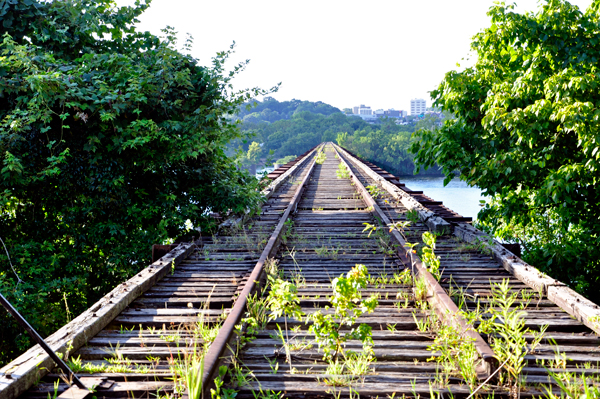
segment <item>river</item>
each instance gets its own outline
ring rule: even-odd
[[[481,194],[481,190],[477,187],[470,187],[463,181],[456,178],[449,182],[447,186],[443,186],[444,177],[414,176],[403,176],[398,179],[409,188],[413,190],[423,191],[424,194],[438,201],[443,201],[444,205],[454,211],[466,217],[471,217],[476,220],[477,214],[481,208],[479,201],[487,198]]]
[[[416,176],[402,176],[399,180],[412,190],[424,191],[424,194],[438,201],[443,201],[444,205],[454,211],[466,217],[471,217],[476,220],[477,214],[481,208],[479,200],[486,200],[478,187],[470,187],[463,181],[456,178],[451,181],[444,187],[443,183],[444,177]],[[259,173],[265,170],[269,173],[274,169],[273,167],[257,170],[257,177],[259,177]]]

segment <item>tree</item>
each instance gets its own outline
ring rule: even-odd
[[[262,151],[260,144],[256,142],[252,142],[249,148],[247,155],[247,159],[254,164],[258,163],[259,159],[261,155]]]
[[[243,119],[242,130],[253,134],[262,145],[263,151],[273,151],[276,157],[281,158],[288,155],[302,153],[324,141],[334,141],[340,137],[346,148],[392,172],[403,174],[412,174],[414,169],[412,155],[408,151],[411,135],[417,123],[398,125],[395,118],[379,118],[375,124],[368,123],[358,116],[344,114],[336,108],[321,102],[312,102],[297,100],[279,102],[271,98],[265,98],[263,102],[253,101],[245,104],[249,107],[240,111],[236,116]],[[437,115],[429,115],[422,119],[422,126],[438,126],[440,119]],[[250,143],[241,141],[230,144],[231,152],[237,147],[245,152],[249,150]],[[279,120],[269,119],[276,112]],[[245,161],[247,156],[243,155]]]
[[[492,199],[479,214],[482,226],[503,239],[521,242],[524,246],[526,260],[596,300],[600,299],[600,291],[592,289],[599,282],[600,248],[597,244],[600,234],[600,181],[599,177],[600,139],[598,119],[600,114],[600,38],[600,1],[595,0],[585,13],[563,0],[547,0],[536,13],[517,14],[512,5],[499,4],[490,8],[491,26],[474,37],[471,47],[477,58],[475,65],[460,72],[450,71],[432,95],[435,105],[455,115],[438,130],[421,130],[411,149],[416,152],[415,162],[426,168],[436,162],[442,166],[448,181],[457,170],[467,183],[481,187]]]
[[[423,118],[419,119],[415,124],[416,130],[424,129],[427,130],[434,130],[443,123],[443,117],[441,118],[436,114],[425,114]]]
[[[252,142],[249,147],[247,152],[241,154],[240,159],[241,163],[246,166],[249,166],[251,171],[253,170],[255,171],[251,173],[256,173],[256,165],[259,163],[260,157],[262,153],[262,149],[260,144],[256,142]]]
[[[178,51],[173,30],[165,29],[163,38],[135,31],[134,24],[149,4],[137,2],[133,7],[116,8],[112,0],[67,0],[50,2],[4,1],[0,10],[0,192],[0,235],[8,247],[16,273],[11,270],[7,256],[0,254],[0,289],[43,335],[50,334],[72,316],[79,314],[116,285],[148,265],[151,245],[189,233],[185,223],[205,228],[210,225],[209,212],[240,212],[257,207],[261,199],[255,178],[238,169],[234,161],[225,155],[224,146],[241,132],[226,116],[235,113],[241,104],[264,91],[257,89],[234,92],[230,81],[246,64],[237,64],[229,74],[224,65],[232,50],[216,54],[210,67],[199,66],[198,61],[187,54],[192,42],[185,43],[183,52]],[[0,363],[28,347],[28,340],[4,312],[0,329]]]
[[[375,130],[372,126],[368,125],[361,129],[355,131],[351,134],[347,132],[340,133],[336,136],[336,140],[339,145],[351,151],[361,157],[376,163],[382,167],[394,173],[406,175],[411,175],[414,170],[414,165],[412,159],[412,154],[408,151],[410,146],[411,138],[411,133],[403,130],[405,126],[397,125],[393,119],[389,118],[385,118],[380,125],[375,125],[379,128]]]

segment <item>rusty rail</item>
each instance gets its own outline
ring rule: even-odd
[[[227,346],[231,339],[236,326],[240,321],[245,311],[249,296],[253,294],[258,287],[263,274],[266,261],[276,253],[281,235],[284,231],[285,223],[288,219],[291,213],[295,211],[303,192],[306,182],[310,179],[315,163],[314,155],[308,170],[301,182],[292,200],[281,217],[278,224],[271,236],[252,272],[234,305],[230,313],[218,332],[217,336],[206,353],[204,359],[203,378],[202,376],[204,397],[209,397],[210,393],[208,392],[218,372],[218,367],[222,356],[225,351]]]
[[[54,352],[64,354],[68,352],[68,347],[72,346],[71,353],[86,344],[90,337],[94,336],[103,329],[120,313],[139,296],[153,286],[159,280],[172,270],[172,266],[180,263],[193,249],[193,244],[180,244],[179,246],[160,259],[141,271],[132,278],[116,287],[87,310],[53,334],[44,340]],[[0,369],[0,398],[15,398],[22,394],[53,368],[53,361],[39,345],[35,345],[20,356]]]
[[[406,242],[398,231],[393,230],[391,234],[398,243],[402,249],[398,249],[398,255],[403,262],[407,265],[414,265],[418,275],[424,277],[428,290],[428,301],[439,317],[447,324],[452,326],[466,336],[473,339],[475,347],[483,361],[482,365],[483,369],[478,370],[478,377],[481,379],[487,379],[494,370],[497,364],[496,355],[486,342],[464,318],[460,313],[458,308],[438,282],[431,274],[416,255],[410,256],[405,246]],[[333,146],[340,160],[348,170],[353,182],[360,192],[367,205],[371,206],[377,215],[386,226],[392,223],[392,222],[379,206],[362,183],[354,173],[344,158],[337,150],[335,143]]]

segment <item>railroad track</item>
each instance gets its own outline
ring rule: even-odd
[[[556,389],[556,381],[548,377],[548,372],[559,374],[584,374],[596,376],[600,373],[600,341],[598,335],[598,325],[593,320],[592,312],[597,311],[598,306],[575,294],[561,283],[543,275],[488,239],[472,240],[481,233],[464,223],[453,223],[454,234],[444,234],[437,238],[436,253],[441,259],[441,272],[440,284],[464,310],[474,310],[499,305],[494,300],[494,290],[498,294],[499,287],[504,281],[506,293],[514,294],[514,303],[508,307],[513,313],[522,312],[524,327],[534,332],[543,332],[540,342],[533,351],[525,355],[525,364],[521,374],[524,382],[521,396],[541,395],[546,391],[538,384],[552,384]],[[377,203],[384,211],[396,220],[406,220],[407,209],[382,187]],[[365,185],[377,185],[381,180],[371,178],[357,160],[347,157],[352,169]],[[424,230],[421,223],[406,228],[409,236],[419,238]],[[529,271],[528,275],[518,274],[519,278],[509,271],[512,262]],[[586,309],[579,314],[570,303],[585,302]],[[527,333],[523,335],[530,346],[534,340],[536,334]],[[460,216],[453,215],[445,220],[463,221]],[[484,341],[490,343],[490,335],[483,334]],[[500,389],[495,394],[508,394]],[[403,185],[397,184],[398,188],[403,189]],[[548,298],[549,290],[553,300]]]
[[[297,183],[309,171],[304,167],[314,155],[312,151],[299,158],[304,162],[289,163],[286,168],[286,175],[267,189],[268,198],[260,215],[239,226],[234,223],[230,227],[221,229],[218,235],[190,244],[183,244],[142,272],[131,281],[120,286],[96,305],[93,312],[81,316],[67,329],[63,329],[49,339],[55,349],[62,347],[67,350],[71,366],[87,386],[98,386],[98,397],[148,397],[149,393],[170,396],[174,391],[174,360],[200,349],[204,338],[198,331],[198,324],[210,332],[211,327],[219,325],[226,318],[260,256],[279,219],[299,187]],[[10,364],[21,366],[24,371],[16,370],[10,365],[4,368],[4,380],[0,386],[0,397],[16,397],[37,375],[27,375],[29,359],[43,354],[37,347]],[[52,372],[23,394],[22,398],[47,398],[56,394],[71,397],[74,392],[66,392],[69,387],[61,373]],[[122,292],[131,291],[144,284],[138,277],[155,272],[161,266],[165,270],[148,284],[134,298],[123,298]],[[77,350],[69,350],[68,334],[73,335],[72,341],[81,341],[72,330],[80,330],[86,344]],[[90,321],[104,317],[107,325],[95,334]],[[121,312],[109,311],[107,318],[100,314],[104,307],[119,304],[124,308]]]
[[[547,388],[558,392],[558,385],[548,374],[599,376],[599,308],[527,264],[468,224],[466,219],[428,197],[405,187],[396,177],[357,158],[333,144],[324,145],[324,156],[315,157],[320,148],[303,156],[270,176],[277,179],[260,217],[200,243],[182,245],[152,266],[163,274],[144,284],[143,294],[112,316],[107,326],[83,341],[87,344],[69,354],[71,361],[88,366],[77,375],[98,386],[96,397],[176,397],[182,385],[180,364],[202,349],[204,341],[213,341],[204,355],[202,377],[206,399],[210,391],[236,390],[238,398],[275,397],[303,398],[428,396],[432,393],[467,398],[475,387],[486,382],[479,394],[513,397],[543,395]],[[379,306],[342,329],[342,334],[361,323],[371,328],[372,344],[365,348],[359,341],[349,340],[338,362],[346,368],[335,370],[332,359],[326,359],[311,329],[314,312],[332,313],[332,281],[363,264],[370,275],[359,297],[363,300],[375,294]],[[501,350],[498,329],[484,329],[485,322],[502,320],[507,315],[524,321],[516,348],[526,349],[518,382],[506,382],[512,361]],[[264,300],[275,277],[296,286],[300,316],[268,317],[269,302]],[[407,251],[406,242],[424,249],[423,234],[430,230],[438,233],[434,249],[440,260],[439,282],[430,266]],[[42,399],[53,393],[58,374],[50,373],[21,397]],[[452,371],[443,360],[445,350],[471,360],[470,375],[455,363]],[[351,374],[351,354],[372,353],[362,371]],[[78,392],[61,381],[56,391],[65,398]],[[247,317],[260,314],[263,322],[252,326]],[[448,333],[461,342],[448,349]],[[503,303],[505,314],[497,314]]]
[[[376,238],[363,233],[366,223],[377,223],[372,212],[350,180],[336,178],[339,162],[333,149],[329,146],[324,164],[316,166],[293,219],[293,227],[289,238],[277,254],[285,279],[298,282],[298,293],[303,313],[309,314],[328,305],[332,279],[348,272],[357,264],[366,265],[373,280],[390,278],[405,269],[404,265],[392,254],[386,254]],[[404,284],[387,284],[376,287],[373,283],[364,291],[366,295],[378,294],[380,298],[376,311],[359,318],[356,322],[368,324],[373,330],[374,367],[376,375],[369,375],[361,382],[360,393],[383,397],[403,386],[407,392],[412,388],[410,383],[417,381],[415,388],[421,394],[429,391],[428,381],[435,377],[435,363],[426,361],[432,354],[426,349],[432,342],[432,335],[418,331],[413,312],[421,320],[424,316],[412,298],[411,286]],[[292,319],[288,320],[289,338],[293,373],[286,362],[282,342],[276,337],[278,328],[285,329],[285,320],[281,317],[268,323],[265,329],[258,333],[255,340],[245,346],[239,357],[245,371],[254,377],[250,384],[240,387],[239,398],[253,397],[253,392],[285,392],[287,397],[320,396],[326,391],[334,391],[334,387],[322,382],[327,379],[327,365],[307,329],[309,325]],[[349,346],[356,350],[360,345],[352,341]],[[279,363],[277,374],[273,372],[275,362]]]

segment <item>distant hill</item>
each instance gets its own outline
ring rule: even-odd
[[[265,97],[262,102],[255,100],[250,103],[245,104],[237,115],[243,122],[253,123],[266,122],[270,123],[285,119],[291,119],[293,115],[302,112],[308,112],[316,114],[321,114],[327,116],[336,113],[342,113],[339,109],[330,105],[320,101],[316,102],[305,101],[294,99],[287,101],[280,102],[271,97]]]
[[[236,116],[242,121],[241,130],[254,135],[250,140],[261,144],[262,155],[266,156],[272,149],[275,159],[304,152],[324,141],[335,141],[339,132],[352,132],[363,129],[370,129],[370,125],[358,117],[348,117],[337,108],[322,102],[313,102],[294,99],[290,101],[280,102],[271,97],[267,97],[262,101],[255,101],[244,105]],[[243,146],[244,150],[249,146],[249,142]]]
[[[246,164],[261,165],[249,159],[264,159],[272,150],[274,160],[288,156],[301,154],[322,142],[329,141],[337,142],[358,155],[375,163],[391,172],[398,174],[412,174],[414,169],[413,156],[408,151],[411,139],[412,132],[421,127],[428,127],[439,122],[438,119],[427,117],[420,120],[412,120],[407,124],[398,125],[394,119],[385,118],[374,123],[369,123],[357,116],[344,114],[337,108],[322,102],[313,102],[294,99],[290,101],[280,102],[271,97],[267,97],[262,101],[254,101],[242,107],[236,117],[242,121],[241,130],[248,134],[249,139],[243,142],[239,140],[231,145],[246,152]],[[256,143],[250,150],[252,141]]]

